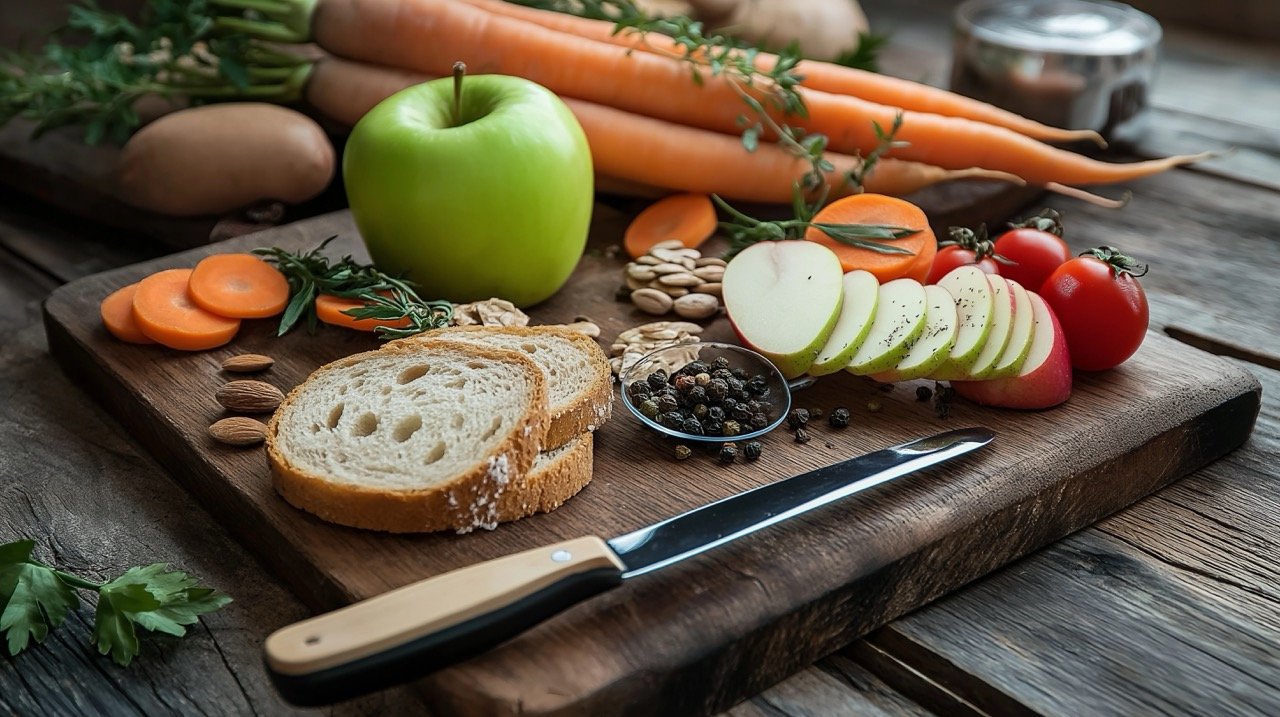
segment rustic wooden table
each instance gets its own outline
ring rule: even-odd
[[[1132,507],[890,624],[729,711],[732,715],[944,714],[1280,714],[1280,507],[1273,463],[1280,447],[1280,280],[1280,51],[1274,42],[1248,42],[1170,26],[1145,155],[1236,146],[1235,154],[1132,185],[1134,199],[1124,211],[1111,211],[1050,199],[1067,216],[1073,247],[1114,243],[1151,262],[1152,330],[1243,362],[1264,385],[1263,407],[1254,436],[1243,448]],[[86,612],[76,613],[39,648],[0,662],[0,714],[289,714],[267,682],[258,657],[262,639],[271,629],[304,616],[307,611],[50,362],[40,321],[39,301],[61,282],[163,253],[158,246],[5,195],[0,201],[0,483],[0,543],[23,535],[37,539],[38,552],[89,576],[104,578],[134,564],[168,560],[233,593],[236,603],[206,618],[184,640],[148,639],[135,665],[120,670],[92,650]],[[898,75],[945,83],[947,0],[865,2],[875,26],[894,34],[884,65]],[[414,696],[400,689],[327,710],[337,715],[419,712]]]

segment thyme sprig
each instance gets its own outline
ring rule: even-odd
[[[407,325],[401,328],[384,325],[376,329],[377,336],[386,339],[399,338],[450,325],[453,315],[452,302],[440,300],[426,301],[420,298],[411,282],[385,274],[372,265],[357,263],[349,254],[334,262],[322,253],[337,236],[330,236],[309,252],[297,253],[276,247],[260,248],[252,251],[275,265],[285,275],[290,287],[290,300],[283,314],[277,335],[284,335],[301,321],[305,321],[309,331],[314,331],[318,321],[314,307],[316,296],[325,294],[361,300],[364,306],[342,312],[356,319],[370,319],[396,324],[407,321]]]

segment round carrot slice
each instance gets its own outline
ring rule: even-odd
[[[627,227],[624,234],[624,247],[632,258],[638,258],[648,253],[654,245],[660,242],[673,239],[681,241],[684,246],[691,248],[698,247],[714,234],[717,224],[715,209],[708,194],[675,194],[659,200],[638,214]]]
[[[202,259],[192,271],[188,286],[188,291],[192,302],[204,310],[230,318],[265,318],[281,313],[288,303],[290,292],[288,281],[281,272],[253,254],[238,253],[213,255]]]
[[[918,230],[916,234],[899,239],[882,242],[887,245],[907,250],[912,254],[883,253],[839,242],[816,227],[810,227],[803,238],[826,245],[837,255],[845,272],[861,269],[869,271],[882,283],[907,276],[921,280],[927,273],[937,249],[936,239],[925,214],[918,206],[897,198],[878,194],[862,193],[841,198],[824,207],[812,219],[812,223],[880,225],[892,226]]]
[[[139,282],[132,302],[133,316],[140,331],[149,338],[169,348],[193,351],[213,348],[227,343],[234,337],[240,325],[240,320],[217,315],[200,308],[190,301],[187,288],[192,269],[171,269],[156,273]]]
[[[352,309],[363,307],[367,303],[357,299],[321,294],[316,297],[315,304],[316,315],[319,320],[325,323],[355,330],[371,332],[380,326],[392,328],[407,328],[411,322],[407,317],[396,321],[386,321],[374,319],[357,319],[342,312]],[[385,291],[381,293],[388,295]]]
[[[133,317],[132,303],[138,286],[136,283],[119,289],[108,296],[100,304],[100,314],[104,325],[108,332],[121,341],[138,344],[151,344],[155,342],[142,333]]]

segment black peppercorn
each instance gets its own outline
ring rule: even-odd
[[[647,382],[641,381],[634,381],[627,386],[627,395],[636,401],[642,401],[651,396],[651,390]]]
[[[798,429],[804,427],[810,419],[810,415],[808,409],[798,408],[792,410],[787,417],[788,426],[793,429]]]
[[[745,384],[744,382],[731,376],[726,381],[727,386],[731,395],[735,395],[735,396],[744,392]]]
[[[726,382],[726,383],[733,378],[731,372],[727,369],[716,369],[711,372],[711,376],[713,380],[720,380]]]
[[[709,409],[705,403],[699,403],[694,405],[691,411],[693,416],[699,419],[706,417]]]
[[[722,407],[718,406],[710,406],[708,409],[707,416],[709,419],[721,422],[725,420],[725,413]]]
[[[732,443],[725,443],[721,448],[719,454],[719,462],[727,464],[733,463],[737,456],[738,450],[736,444]]]
[[[693,451],[687,445],[679,444],[675,446],[675,456],[677,460],[684,460],[690,457]]]
[[[663,413],[676,412],[679,408],[679,403],[677,399],[669,395],[662,395],[657,400],[658,409]]]
[[[730,365],[730,364],[726,356],[719,356],[712,362],[711,366],[713,370],[728,370]]]
[[[758,412],[751,415],[749,422],[750,426],[754,429],[763,429],[769,425],[770,421],[767,415],[762,412]]]
[[[762,412],[764,409],[764,405],[758,400],[752,399],[747,402],[747,408],[753,413]]]
[[[928,387],[923,385],[916,388],[916,400],[920,402],[924,402],[929,400],[933,394],[932,390]]]
[[[768,391],[768,382],[767,378],[761,375],[756,375],[747,380],[746,387],[749,392],[758,396]]]
[[[625,285],[622,285],[615,291],[614,300],[618,302],[630,302],[630,298],[633,291],[631,288]]]
[[[723,423],[712,419],[708,417],[702,424],[705,435],[713,436],[722,435],[723,427]]]
[[[844,407],[836,407],[831,413],[828,418],[829,425],[835,428],[843,428],[848,426],[850,419],[850,413],[848,409]]]
[[[796,430],[794,439],[796,443],[804,444],[808,442],[811,438],[807,430],[800,428]]]
[[[746,405],[741,403],[736,403],[729,411],[730,417],[738,421],[745,422],[750,420],[752,413]]]
[[[749,374],[745,369],[739,368],[734,368],[730,370],[734,378],[744,382],[749,378]]]
[[[709,373],[710,369],[707,363],[700,360],[691,362],[685,366],[682,370],[687,371],[689,375],[695,375],[702,373]]]
[[[651,419],[656,419],[660,412],[657,402],[650,398],[641,402],[638,407],[641,414]]]
[[[710,400],[716,402],[721,402],[727,397],[728,391],[726,383],[722,380],[713,378],[706,386],[707,395]]]
[[[734,420],[728,420],[723,422],[722,431],[722,435],[727,436],[735,436],[741,433],[741,426],[739,422]]]
[[[703,427],[699,419],[693,417],[689,417],[684,420],[682,431],[692,435],[702,435],[704,431]]]
[[[696,385],[696,384],[686,392],[685,397],[686,401],[693,405],[701,404],[706,402],[707,396],[705,387]]]
[[[680,375],[673,379],[672,384],[678,392],[687,394],[688,390],[696,386],[694,379],[690,376],[686,375]]]
[[[647,377],[647,381],[652,390],[658,390],[666,386],[668,376],[665,370],[661,369],[657,369]]]
[[[684,418],[679,412],[671,411],[662,414],[660,423],[665,426],[677,430],[683,430]]]
[[[811,420],[821,419],[824,415],[823,409],[816,407],[809,409],[809,411]]]
[[[746,460],[753,461],[759,458],[762,452],[762,444],[758,441],[750,441],[745,444],[743,448],[743,454]]]

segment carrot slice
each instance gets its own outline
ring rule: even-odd
[[[283,311],[289,301],[290,289],[287,280],[282,273],[255,255],[242,253],[213,255],[205,258],[198,263],[192,272],[188,286],[188,291],[192,302],[204,310],[229,318],[264,318],[276,315]]]
[[[316,297],[315,302],[316,317],[324,323],[360,331],[373,332],[378,326],[385,326],[391,328],[406,328],[410,325],[410,321],[407,317],[396,321],[390,322],[374,319],[356,319],[342,312],[365,306],[366,302],[357,299],[321,294]],[[390,295],[383,291],[383,295]]]
[[[704,194],[676,194],[659,200],[638,214],[626,229],[624,236],[624,247],[632,258],[638,258],[648,253],[655,244],[666,240],[677,239],[688,248],[696,248],[713,235],[717,225],[715,210],[710,197]]]
[[[133,317],[141,332],[149,338],[169,348],[192,351],[208,349],[226,344],[234,337],[240,325],[240,320],[220,316],[204,310],[191,302],[187,289],[192,269],[170,269],[148,276],[138,283],[132,304]]]
[[[826,245],[838,256],[845,272],[861,269],[871,272],[882,283],[907,276],[921,280],[927,273],[936,252],[936,239],[922,210],[909,202],[893,197],[877,194],[863,193],[842,198],[824,207],[811,221],[815,223],[881,225],[895,226],[918,230],[916,234],[900,239],[882,242],[889,246],[904,249],[912,254],[882,253],[836,241],[816,227],[810,227],[803,238]]]
[[[138,284],[134,283],[119,289],[108,296],[101,302],[100,312],[103,323],[108,332],[121,341],[138,344],[151,344],[156,342],[144,335],[133,317],[132,305]]]

